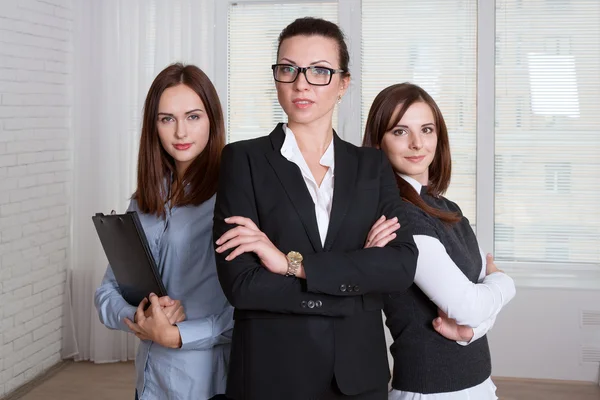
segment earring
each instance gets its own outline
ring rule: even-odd
[[[340,96],[339,94],[337,103],[340,104],[341,104],[342,98],[341,94]]]

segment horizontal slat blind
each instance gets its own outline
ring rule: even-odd
[[[495,166],[495,249],[497,257],[509,261],[543,263],[581,263],[600,264],[600,4],[597,0],[546,0],[530,1],[496,0],[496,95]]]

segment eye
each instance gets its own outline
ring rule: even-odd
[[[406,130],[402,128],[400,128],[392,130],[392,134],[396,135],[397,136],[401,136],[407,134],[407,132]]]
[[[283,65],[279,67],[280,72],[284,74],[291,74],[295,73],[296,68],[294,66],[290,65]]]
[[[327,76],[330,74],[330,70],[328,68],[320,67],[313,67],[312,70],[313,74],[316,75]]]
[[[188,119],[195,120],[201,119],[200,118],[200,116],[196,114],[192,114],[188,116]]]
[[[166,117],[163,117],[159,120],[163,123],[168,123],[174,121],[173,117],[169,116],[164,116]]]
[[[434,132],[433,128],[429,127],[424,127],[426,128],[423,128],[422,132],[428,134],[432,133]]]

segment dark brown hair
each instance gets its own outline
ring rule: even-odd
[[[436,152],[429,168],[429,176],[428,193],[436,197],[445,193],[449,185],[451,176],[451,161],[450,148],[447,128],[441,111],[431,96],[419,86],[407,82],[390,86],[381,91],[376,97],[369,111],[363,142],[363,146],[380,148],[385,133],[397,125],[411,105],[418,102],[423,102],[431,108],[434,118],[437,135],[437,143]],[[403,199],[417,206],[428,214],[438,218],[447,223],[453,223],[460,220],[460,216],[455,213],[445,212],[428,205],[408,182],[396,175],[396,179]],[[399,105],[399,112],[394,114]]]
[[[349,53],[343,32],[337,24],[320,18],[305,17],[297,19],[288,25],[279,35],[278,42],[277,57],[279,57],[279,52],[282,42],[286,39],[297,36],[320,36],[335,40],[338,46],[340,68],[345,72],[343,76],[349,75]]]
[[[142,212],[161,216],[165,214],[164,205],[170,200],[172,206],[198,205],[209,199],[216,193],[220,156],[225,143],[225,132],[222,108],[215,88],[205,73],[196,66],[177,63],[169,66],[159,73],[151,85],[144,104],[143,121],[138,160],[137,189],[133,196]],[[185,85],[194,91],[200,98],[206,110],[210,127],[209,138],[205,148],[186,170],[182,178],[178,176],[174,160],[161,145],[157,127],[159,102],[164,90],[180,84]]]

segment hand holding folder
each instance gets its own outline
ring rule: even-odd
[[[153,293],[160,297],[167,294],[148,244],[147,240],[136,211],[120,214],[106,215],[99,213],[92,217],[96,230],[123,297],[130,304],[137,307],[143,299]]]

